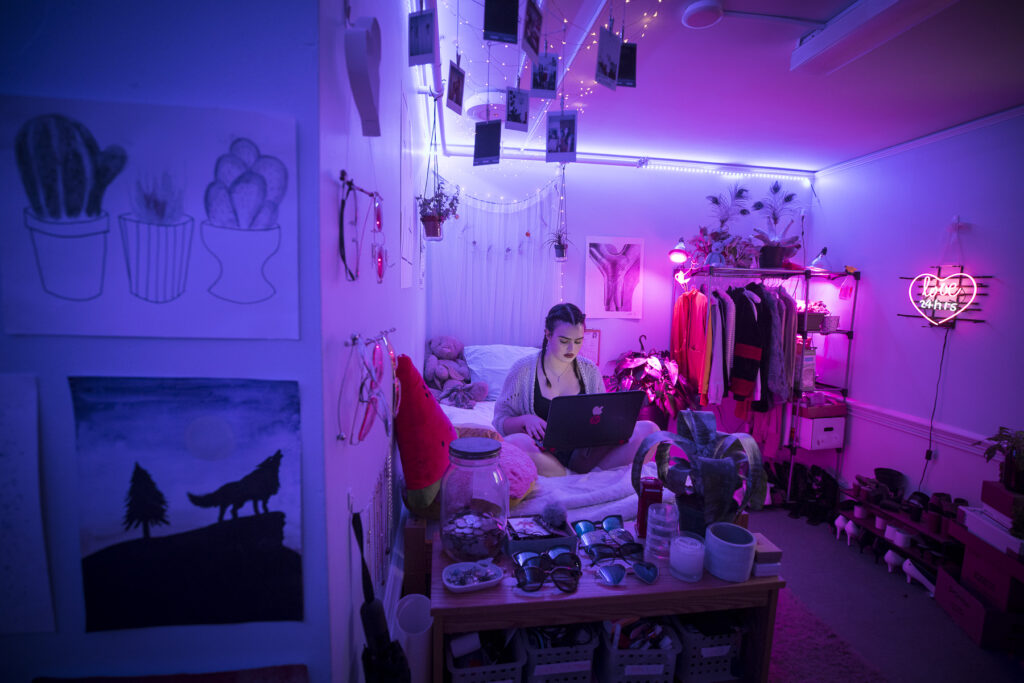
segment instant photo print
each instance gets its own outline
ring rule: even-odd
[[[527,55],[534,61],[541,55],[540,48],[542,32],[542,20],[543,16],[541,11],[534,0],[527,0],[524,16],[524,27],[522,43],[522,48]]]
[[[621,43],[620,37],[606,28],[602,28],[599,35],[598,52],[595,78],[597,82],[608,87],[612,90],[616,89]]]
[[[528,127],[529,113],[529,95],[528,91],[519,88],[509,87],[506,91],[506,113],[505,128],[513,130],[526,131]]]
[[[518,28],[519,6],[518,0],[484,0],[484,39],[501,42],[512,43],[518,43]]]
[[[414,12],[409,15],[409,66],[433,63],[435,57],[437,28],[435,11],[431,9],[419,12]]]
[[[454,62],[450,62],[448,77],[448,88],[446,102],[446,106],[456,113],[461,115],[463,110],[463,99],[465,80],[465,72]]]
[[[548,98],[555,98],[557,87],[557,54],[543,54],[532,62],[531,97]]]
[[[576,160],[577,113],[573,112],[557,113],[549,112],[547,118],[546,141],[546,162],[567,162]]]
[[[617,84],[624,87],[636,87],[636,75],[637,43],[622,43],[620,53],[619,66]]]
[[[473,166],[495,164],[500,161],[500,150],[502,123],[500,119],[492,121],[482,121],[476,123],[473,162]]]

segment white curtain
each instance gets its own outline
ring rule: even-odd
[[[543,243],[558,224],[558,186],[553,181],[526,200],[515,202],[491,202],[463,195],[459,207],[459,218],[444,223],[442,241],[427,242],[427,336],[450,335],[469,345],[496,343],[539,347],[542,340],[544,317],[551,306],[558,302],[559,263],[555,263],[551,247]]]

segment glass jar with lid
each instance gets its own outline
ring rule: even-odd
[[[441,481],[441,536],[442,546],[447,555],[457,561],[474,561],[496,556],[503,546],[509,506],[509,484],[499,464],[500,443],[494,439],[479,437],[464,437],[452,441],[449,448],[449,466]]]

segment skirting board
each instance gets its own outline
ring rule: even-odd
[[[849,403],[849,413],[852,419],[864,420],[927,440],[929,429],[928,421],[911,415],[850,399]],[[942,423],[936,422],[933,427],[932,438],[933,443],[947,446],[983,457],[985,445],[972,445],[978,441],[984,439],[984,435],[970,432]]]

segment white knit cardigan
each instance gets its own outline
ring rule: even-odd
[[[534,413],[534,379],[539,369],[538,363],[543,352],[539,352],[536,356],[527,356],[519,360],[510,368],[495,406],[493,424],[495,428],[501,435],[505,437],[504,423],[507,418]],[[576,359],[587,394],[605,393],[604,381],[597,366],[589,360],[578,355]]]

